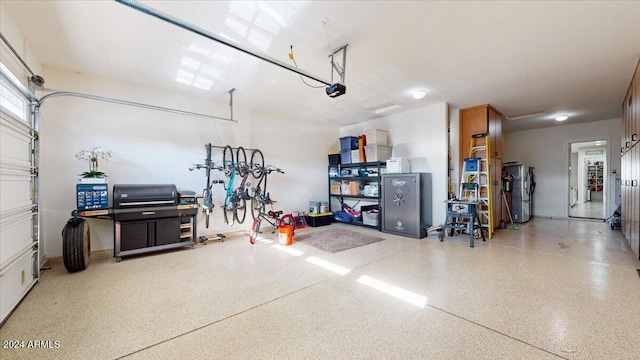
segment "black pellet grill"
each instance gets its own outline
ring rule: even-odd
[[[182,198],[174,184],[123,184],[113,186],[114,253],[117,261],[121,261],[121,257],[174,248],[195,245],[197,222],[197,205],[191,202],[191,196]]]

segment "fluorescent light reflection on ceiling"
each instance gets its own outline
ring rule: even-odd
[[[194,79],[195,79],[195,75],[193,73],[179,69],[177,73],[175,81],[181,83],[189,85],[191,85]]]
[[[421,308],[425,307],[427,302],[427,298],[402,288],[395,286],[365,275],[362,275],[357,281],[362,284],[366,285],[370,287],[383,292],[396,298]]]
[[[308,258],[305,260],[319,266],[336,273],[340,275],[344,275],[350,272],[350,269],[348,269],[330,262],[321,259],[314,256],[312,256]]]
[[[304,252],[285,246],[278,244],[272,246],[277,249],[287,253],[294,256],[299,256],[304,254]]]

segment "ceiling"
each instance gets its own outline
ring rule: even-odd
[[[345,78],[346,95],[329,99],[322,84],[306,78],[307,84],[323,88],[308,87],[297,74],[155,18],[114,1],[1,1],[0,6],[14,21],[43,65],[182,93],[216,102],[227,103],[229,89],[235,88],[234,106],[299,120],[345,125],[442,102],[461,108],[490,103],[508,117],[544,112],[546,114],[504,122],[505,132],[617,118],[621,116],[621,105],[640,55],[640,1],[501,2],[361,1],[268,1],[248,2],[204,1],[141,1],[147,6],[283,62],[293,65],[288,55],[291,44],[299,68],[323,79],[332,78],[328,54],[348,43]],[[400,107],[383,114],[375,114],[374,109],[390,103]],[[428,92],[423,99],[415,100],[410,95],[417,88]],[[560,123],[552,119],[561,114],[569,115],[569,120]],[[56,84],[46,83],[47,87],[56,88]]]

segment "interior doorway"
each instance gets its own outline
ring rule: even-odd
[[[569,217],[582,218],[605,219],[606,215],[607,189],[607,140],[595,140],[586,142],[576,142],[570,144],[569,159]]]

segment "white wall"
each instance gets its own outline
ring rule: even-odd
[[[0,4],[0,31],[23,60],[36,75],[41,75],[42,68],[39,61],[33,52],[27,39],[24,38],[12,19],[3,8],[1,1]],[[0,61],[16,76],[26,85],[27,79],[31,75],[14,55],[4,42],[0,40]]]
[[[393,147],[393,156],[408,158],[411,172],[424,172],[431,173],[432,181],[432,211],[433,217],[432,221],[434,225],[443,224],[446,212],[447,189],[448,139],[447,133],[448,125],[448,106],[445,102],[382,118],[343,127],[340,130],[340,136],[356,136],[370,129],[379,129],[388,131],[390,143]]]
[[[338,129],[324,125],[303,123],[293,119],[275,119],[267,115],[244,111],[241,101],[234,101],[234,118],[240,122],[236,124],[208,119],[191,117],[79,98],[61,97],[49,100],[42,105],[41,144],[41,202],[43,242],[46,256],[60,256],[62,251],[61,230],[75,207],[75,185],[79,174],[88,170],[88,162],[75,159],[76,152],[98,146],[111,150],[112,157],[109,161],[100,163],[99,170],[107,172],[111,192],[113,184],[142,183],[169,183],[201,193],[206,181],[205,172],[187,170],[195,163],[203,163],[205,156],[205,144],[239,146],[262,149],[265,157],[265,162],[283,168],[287,174],[281,175],[273,173],[269,180],[269,188],[273,199],[278,200],[278,208],[286,211],[305,210],[310,199],[326,196],[326,153],[338,137]],[[53,88],[115,98],[224,117],[229,117],[228,94],[221,94],[214,100],[172,93],[144,87],[52,69],[45,68],[47,85]],[[199,216],[199,234],[227,232],[246,229],[251,226],[250,213],[244,224],[230,228],[224,223],[220,207],[224,198],[224,190],[220,184],[214,191],[215,208],[209,230],[204,229],[204,216]],[[90,219],[92,250],[113,249],[113,221]],[[221,163],[222,149],[213,149],[213,162]],[[225,179],[222,174],[214,172],[213,179]]]
[[[575,125],[558,126],[533,130],[504,133],[504,144],[505,162],[516,161],[535,167],[536,172],[535,215],[541,216],[568,217],[569,191],[569,147],[571,142],[576,142],[607,139],[608,168],[606,177],[608,194],[614,194],[615,175],[612,174],[612,170],[620,171],[620,161],[619,142],[621,130],[621,119],[612,119]],[[606,214],[612,214],[615,209],[614,201],[608,201],[606,210]]]

